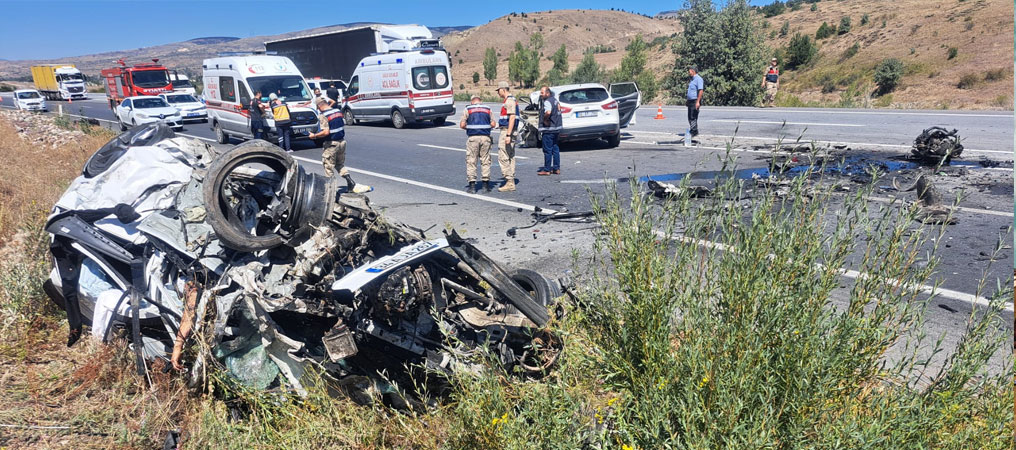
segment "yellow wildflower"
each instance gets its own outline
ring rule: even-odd
[[[614,398],[612,398],[607,401],[607,406],[611,406],[619,399],[616,397]]]
[[[622,446],[622,450],[634,450],[634,447],[631,446],[627,444],[625,444]]]

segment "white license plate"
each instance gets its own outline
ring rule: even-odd
[[[419,113],[424,114],[432,113],[436,110],[432,109],[423,109],[419,111],[421,112]]]
[[[594,117],[597,115],[597,111],[584,111],[582,112],[576,112],[576,118],[590,117]]]

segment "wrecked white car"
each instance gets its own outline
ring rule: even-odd
[[[98,340],[123,335],[137,354],[139,371],[148,370],[147,361],[159,359],[189,372],[195,383],[214,365],[250,388],[305,391],[305,373],[312,369],[336,380],[369,378],[383,373],[390,379],[417,369],[440,372],[475,363],[466,357],[484,345],[511,371],[539,375],[553,366],[562,342],[547,329],[550,302],[560,293],[557,283],[529,270],[507,271],[453,231],[432,239],[416,228],[386,222],[372,209],[366,196],[352,193],[334,179],[308,173],[286,153],[265,141],[249,141],[221,153],[197,140],[177,136],[163,124],[149,124],[130,129],[98,150],[60,199],[47,223],[55,269],[45,286],[47,294],[66,310],[70,328],[69,345],[76,343],[87,325]]]

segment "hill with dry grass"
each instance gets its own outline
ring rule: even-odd
[[[816,61],[804,68],[784,73],[782,86],[785,93],[794,94],[783,98],[784,103],[794,103],[870,107],[977,109],[1012,109],[1014,20],[1013,2],[1005,0],[901,0],[890,2],[874,0],[823,1],[816,4],[816,11],[811,11],[809,5],[766,19],[770,23],[766,33],[776,34],[769,45],[784,48],[796,32],[814,37],[822,22],[837,26],[845,15],[851,18],[850,32],[818,41],[819,53]],[[874,68],[882,59],[899,58],[904,64],[904,75],[899,86],[891,94],[878,98],[872,96]],[[783,37],[778,36],[783,23],[788,23],[789,33]],[[856,44],[858,49],[852,57],[847,50]],[[860,24],[865,13],[868,17],[867,24]],[[955,56],[950,58],[950,48],[955,48]]]
[[[680,30],[676,20],[665,18],[653,18],[620,11],[596,10],[555,10],[502,16],[483,25],[445,36],[442,41],[453,59],[453,77],[457,85],[463,84],[468,92],[494,93],[483,77],[483,58],[486,47],[494,47],[498,53],[498,80],[506,80],[508,75],[508,58],[517,40],[528,46],[531,34],[540,33],[544,40],[541,62],[541,74],[545,74],[553,65],[547,58],[564,43],[568,52],[570,66],[573,70],[582,58],[585,50],[596,47],[616,49],[612,51],[594,54],[596,61],[610,69],[618,66],[624,55],[624,48],[636,35],[642,34],[646,41],[673,35]],[[481,82],[473,86],[472,75],[475,71],[481,74]]]

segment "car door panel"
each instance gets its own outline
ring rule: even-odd
[[[635,112],[641,104],[641,93],[638,89],[637,84],[633,82],[624,82],[622,83],[613,83],[608,86],[608,91],[613,99],[618,102],[618,112],[620,124],[622,128],[627,126],[634,116]]]

